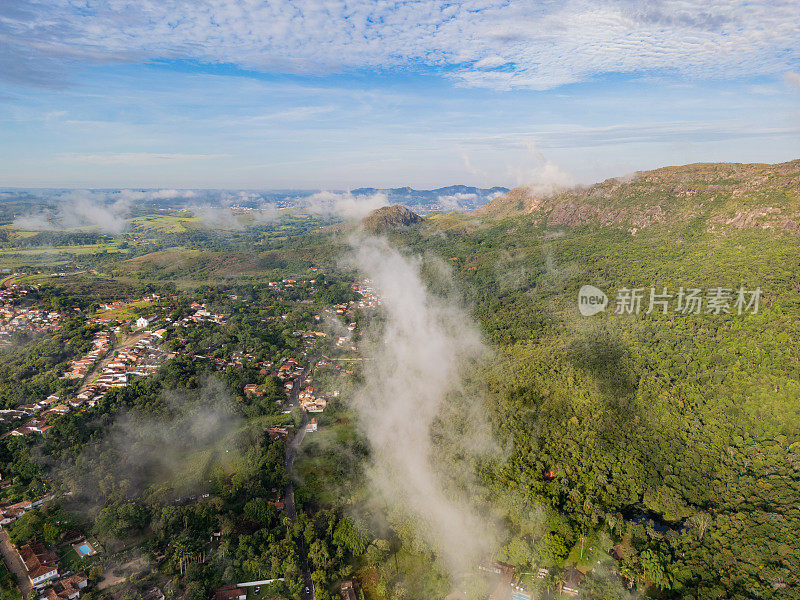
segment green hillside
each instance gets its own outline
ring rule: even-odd
[[[800,268],[794,222],[800,199],[800,161],[781,165],[693,165],[638,174],[631,182],[612,181],[538,201],[518,188],[478,213],[483,223],[475,225],[474,216],[436,218],[437,232],[405,233],[405,242],[420,251],[435,247],[456,268],[459,279],[498,354],[490,378],[492,420],[502,443],[513,449],[507,459],[484,479],[506,508],[510,538],[503,558],[516,566],[578,563],[579,546],[596,545],[616,554],[615,571],[656,598],[791,598],[800,584],[800,382]],[[679,288],[762,289],[759,312],[731,310],[729,314],[685,314],[675,311],[675,297],[668,313],[647,312],[651,287],[677,295]],[[609,308],[591,318],[579,315],[577,290],[586,283],[608,293]],[[620,288],[643,288],[640,314],[615,314],[615,298]],[[596,577],[592,585],[613,587],[609,580]]]
[[[478,215],[494,218],[526,214],[550,226],[575,226],[594,224],[639,230],[657,226],[678,227],[693,223],[701,223],[709,229],[750,228],[767,228],[800,233],[800,160],[775,165],[757,164],[701,163],[637,173],[629,177],[610,179],[595,185],[553,193],[539,193],[535,187],[516,188],[476,211]]]

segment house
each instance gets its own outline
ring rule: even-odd
[[[29,570],[28,571],[28,576],[32,585],[37,588],[41,587],[49,581],[58,578],[58,569],[57,565],[49,564],[47,565],[40,565]]]
[[[308,433],[315,432],[318,430],[318,426],[316,418],[312,418],[310,422],[306,425],[306,427],[305,431]]]
[[[165,600],[165,596],[161,589],[157,587],[155,587],[145,592],[142,596],[142,600]]]
[[[49,581],[58,577],[57,555],[47,549],[40,541],[32,541],[27,544],[21,545],[17,551],[25,567],[32,585],[37,588],[43,586]]]
[[[269,426],[266,431],[268,435],[272,440],[287,436],[290,429],[286,426]]]
[[[44,400],[40,401],[36,404],[41,408],[45,408],[59,402],[59,396],[53,394],[49,396]]]
[[[562,593],[572,596],[578,596],[579,592],[579,586],[584,576],[582,572],[573,568],[568,568],[564,573],[564,584],[562,588]]]
[[[247,594],[246,588],[240,588],[230,585],[217,589],[214,594],[214,600],[246,600]]]
[[[80,591],[88,586],[88,579],[84,573],[77,573],[57,581],[50,587],[45,590],[40,597],[40,600],[74,600],[80,596]]]
[[[48,428],[46,420],[42,418],[34,419],[25,424],[30,431],[34,432],[43,433]]]
[[[343,600],[357,600],[357,597],[355,589],[355,584],[354,580],[345,580],[341,585],[341,595]]]
[[[23,501],[9,505],[0,506],[0,525],[6,525],[14,521],[23,514],[34,507],[33,503],[30,501]]]

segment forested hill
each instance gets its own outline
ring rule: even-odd
[[[797,238],[800,209],[800,161],[776,165],[701,164],[660,169],[540,199],[519,187],[471,215],[431,215],[423,226],[399,231],[421,253],[434,248],[449,261],[470,297],[488,339],[497,350],[497,375],[492,378],[492,419],[502,445],[513,448],[507,461],[486,478],[497,497],[515,496],[507,512],[510,538],[500,559],[528,571],[545,564],[595,569],[582,593],[585,598],[626,598],[625,593],[608,589],[596,561],[615,557],[610,569],[649,597],[674,600],[741,599],[795,600],[800,583],[800,361],[800,297]],[[759,310],[709,310],[708,297],[714,290],[761,289]],[[589,317],[579,313],[579,290],[588,283],[608,294],[608,308]],[[679,292],[695,287],[704,299],[696,311],[680,307]],[[619,300],[636,288],[642,292],[642,306],[628,311]],[[652,291],[668,299],[664,309],[648,310]],[[536,523],[531,506],[543,510],[546,518]],[[602,550],[595,555],[583,556],[588,547]]]
[[[768,228],[800,233],[800,160],[773,165],[763,164],[703,163],[638,172],[630,177],[610,179],[592,186],[575,188],[552,194],[538,194],[535,187],[517,187],[475,211],[486,217],[505,217],[522,214],[530,214],[549,226],[576,226],[595,224],[636,230],[660,225],[701,224],[708,229],[743,228]]]
[[[382,207],[373,211],[363,219],[362,223],[364,227],[375,232],[381,232],[393,228],[408,226],[422,222],[422,218],[411,210],[399,205]]]

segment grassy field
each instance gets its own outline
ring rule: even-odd
[[[54,254],[26,255],[15,254],[14,251],[0,249],[0,268],[7,268],[16,271],[21,267],[34,266],[47,268],[56,267],[60,267],[71,263],[67,256]]]
[[[138,232],[180,233],[195,228],[199,222],[197,218],[193,217],[184,217],[168,215],[147,215],[140,217],[135,217],[129,221],[132,225],[134,230]]]
[[[142,309],[150,307],[153,303],[148,300],[127,304],[120,308],[108,311],[109,310],[101,310],[97,312],[95,316],[104,318],[108,318],[120,320],[135,320],[141,312],[136,309]]]
[[[74,255],[78,256],[101,253],[115,253],[124,252],[124,249],[120,248],[121,240],[111,242],[94,244],[65,246],[49,246],[26,248],[17,248],[0,250],[0,260],[8,254],[24,256],[47,255]]]

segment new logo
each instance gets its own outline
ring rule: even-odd
[[[603,291],[591,285],[583,285],[580,289],[578,295],[578,306],[580,313],[584,316],[591,316],[604,311],[608,303],[608,297]]]

